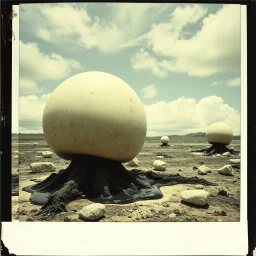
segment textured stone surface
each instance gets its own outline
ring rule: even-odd
[[[56,166],[50,162],[35,162],[37,163],[32,163],[30,166],[31,171],[34,172],[50,172],[56,170]]]
[[[183,201],[197,205],[202,206],[203,206],[208,203],[209,192],[208,192],[204,190],[194,189],[196,190],[186,190],[181,192],[180,194]]]
[[[96,220],[104,216],[105,212],[106,212],[105,205],[97,203],[96,203],[84,207],[79,213],[79,217],[85,220]]]

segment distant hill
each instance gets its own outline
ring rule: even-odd
[[[205,137],[206,135],[206,133],[202,132],[199,132],[195,133],[190,133],[183,136],[185,137]]]

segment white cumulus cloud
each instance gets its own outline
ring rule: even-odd
[[[154,98],[157,94],[157,89],[155,85],[154,84],[150,84],[152,85],[149,85],[143,88],[142,91],[145,94],[143,95],[145,99],[150,99]]]
[[[73,69],[78,69],[79,71],[82,67],[76,60],[64,58],[62,56],[55,53],[48,54],[42,53],[36,43],[24,43],[20,40],[20,75],[21,79],[33,81],[32,83],[43,80],[55,80],[62,79],[66,77],[70,74]]]
[[[145,105],[145,109],[147,117],[147,121],[148,129],[147,136],[159,136],[165,134],[173,135],[174,134],[181,135],[194,132],[205,132],[208,126],[215,122],[225,122],[229,124],[234,134],[240,134],[240,113],[233,108],[223,102],[222,97],[212,96],[203,98],[197,103],[195,99],[182,97],[174,101],[168,102],[162,101],[149,105]]]
[[[226,84],[227,86],[232,87],[236,87],[241,85],[241,81],[240,77],[236,77],[236,78],[228,80]]]
[[[147,37],[147,49],[138,51],[131,59],[132,67],[137,70],[149,70],[156,76],[161,77],[160,70],[166,75],[162,77],[166,77],[168,73],[173,72],[187,73],[190,76],[206,77],[217,73],[234,72],[240,73],[240,5],[226,5],[214,14],[210,14],[206,16],[206,9],[200,5],[189,5],[184,7],[177,7],[170,17],[169,22],[154,24]],[[181,38],[185,25],[194,23],[200,20],[202,20],[200,29],[193,35],[187,39]]]
[[[43,94],[43,95],[39,97],[35,95],[24,96],[20,96],[19,99],[19,132],[22,133],[33,133],[42,132],[42,120],[44,108],[50,95],[51,94]]]

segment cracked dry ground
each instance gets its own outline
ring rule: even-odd
[[[139,201],[133,203],[120,205],[112,204],[106,204],[106,213],[104,218],[97,221],[102,222],[207,222],[213,222],[217,221],[230,222],[238,222],[240,219],[240,168],[236,166],[235,171],[235,176],[227,176],[221,175],[215,170],[229,163],[229,159],[239,158],[238,156],[224,157],[212,157],[200,155],[199,153],[191,153],[191,149],[200,149],[207,145],[205,138],[170,138],[170,146],[166,148],[160,147],[159,139],[146,139],[143,148],[137,157],[140,162],[140,166],[135,168],[143,170],[153,170],[152,164],[156,157],[157,153],[167,154],[168,158],[160,159],[168,163],[168,167],[164,173],[174,174],[178,173],[183,176],[197,176],[206,180],[218,183],[218,186],[208,186],[203,188],[210,193],[209,203],[208,207],[199,207],[182,203],[180,197],[180,192],[186,189],[194,189],[195,185],[182,184],[160,188],[164,196],[163,199]],[[84,221],[79,218],[78,213],[83,207],[92,203],[86,199],[82,199],[71,202],[66,206],[66,212],[59,213],[52,220],[46,216],[39,218],[35,216],[41,206],[32,205],[29,201],[31,194],[20,190],[25,186],[35,183],[40,180],[44,180],[51,173],[40,173],[42,174],[31,173],[30,168],[30,163],[41,161],[49,161],[56,165],[58,171],[67,167],[69,162],[58,157],[54,154],[52,158],[35,158],[40,155],[40,151],[50,150],[44,140],[27,140],[20,140],[19,155],[20,159],[19,170],[19,197],[13,197],[13,218],[23,221]],[[203,163],[211,168],[212,172],[206,175],[199,175],[194,167],[198,167]],[[240,150],[240,141],[234,139],[229,147],[234,146],[236,150]],[[18,144],[13,143],[13,151],[18,150]],[[129,170],[136,167],[125,167]],[[35,141],[39,145],[32,145]]]

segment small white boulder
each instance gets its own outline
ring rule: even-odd
[[[205,187],[203,185],[199,184],[195,185],[195,188],[198,189],[203,189]]]
[[[226,165],[222,167],[217,170],[218,172],[218,173],[229,176],[234,176],[234,171],[231,165]]]
[[[198,170],[198,174],[202,175],[206,175],[207,173],[211,173],[211,169],[205,165],[200,165],[202,166],[199,166]]]
[[[43,157],[46,158],[51,158],[53,155],[54,154],[50,151],[43,151],[42,154]]]
[[[31,171],[36,173],[37,172],[50,172],[56,170],[56,166],[50,162],[35,162],[37,163],[32,163],[30,166]]]
[[[161,160],[156,160],[153,162],[153,166],[155,170],[164,171],[166,169],[167,165],[167,163]]]
[[[208,192],[204,190],[200,190],[196,189],[194,190],[186,190],[181,192],[180,195],[182,200],[186,202],[201,206],[205,206],[203,205],[207,204],[209,196],[209,192]]]
[[[105,206],[105,205],[98,203],[93,203],[95,204],[91,204],[82,208],[79,213],[79,217],[85,220],[96,220],[104,216],[106,211]]]
[[[216,154],[216,157],[220,157],[222,155],[220,154]]]
[[[165,156],[156,156],[156,158],[161,159],[165,158],[163,157]]]
[[[129,166],[139,166],[139,161],[136,157],[130,161],[125,165]]]
[[[230,156],[231,154],[229,151],[224,153],[223,152],[222,156]]]
[[[19,157],[20,156],[16,155],[15,154],[14,159],[18,159]]]
[[[231,159],[228,161],[232,164],[240,164],[240,159]]]

